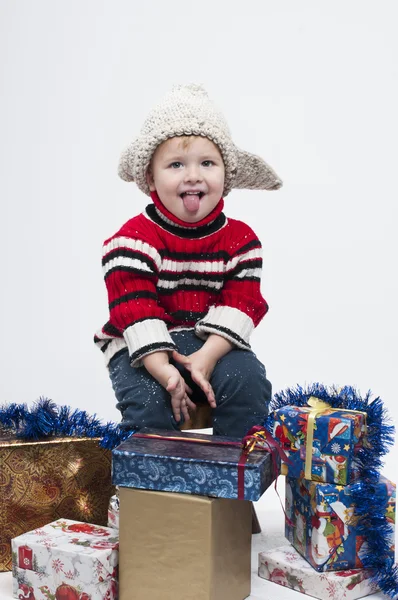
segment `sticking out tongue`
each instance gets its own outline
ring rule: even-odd
[[[199,209],[200,203],[200,199],[199,194],[183,194],[182,196],[183,204],[187,211],[191,212],[195,212]]]

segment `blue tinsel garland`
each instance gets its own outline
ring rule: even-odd
[[[133,433],[122,430],[119,425],[111,422],[104,424],[94,415],[90,415],[86,412],[66,406],[59,406],[47,398],[41,398],[30,408],[25,404],[12,404],[0,406],[0,425],[3,429],[19,438],[35,440],[44,439],[48,437],[77,437],[100,438],[99,445],[105,448],[113,449]]]
[[[378,482],[382,465],[382,456],[386,454],[389,448],[394,443],[394,427],[389,422],[387,412],[381,399],[377,397],[372,402],[370,391],[363,399],[354,387],[348,386],[341,388],[329,387],[316,383],[304,389],[300,386],[280,392],[274,396],[270,406],[270,414],[264,425],[272,432],[274,419],[273,411],[285,406],[306,406],[309,398],[314,396],[328,403],[334,408],[341,408],[364,411],[367,413],[367,438],[370,446],[362,448],[358,453],[357,458],[359,463],[360,479],[352,485],[352,498],[355,505],[355,515],[360,517],[357,527],[359,535],[365,536],[367,540],[367,551],[361,559],[364,568],[371,568],[375,570],[372,578],[382,591],[391,598],[398,598],[398,569],[393,560],[387,556],[394,533],[393,527],[389,524],[385,514],[385,507],[375,502],[375,486]]]

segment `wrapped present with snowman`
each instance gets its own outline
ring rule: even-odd
[[[393,442],[394,427],[387,421],[385,408],[380,398],[372,400],[370,392],[363,399],[351,385],[337,390],[316,383],[305,390],[299,387],[275,395],[266,426],[278,440],[289,460],[282,465],[281,472],[286,476],[285,535],[291,544],[291,552],[297,551],[313,568],[313,580],[315,589],[323,580],[330,584],[329,579],[339,572],[338,583],[344,582],[344,572],[350,575],[358,569],[358,577],[368,580],[370,585],[376,585],[393,599],[398,594],[398,572],[394,560],[394,538],[396,491],[396,484],[380,474],[382,463],[381,459]],[[264,563],[270,557],[260,555],[260,575],[271,571]],[[349,597],[358,598],[367,594],[364,589],[356,596],[351,589]],[[276,568],[291,568],[282,562]],[[285,547],[280,553],[282,557],[287,553]],[[303,570],[308,579],[308,568]],[[345,599],[349,590],[345,589]]]

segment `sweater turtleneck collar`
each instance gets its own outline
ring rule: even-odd
[[[196,238],[213,233],[222,227],[226,221],[226,217],[222,212],[224,205],[223,197],[211,212],[205,217],[199,221],[192,223],[181,220],[168,210],[161,201],[156,191],[151,193],[153,204],[146,206],[146,212],[150,218],[164,229],[181,237],[187,237]]]

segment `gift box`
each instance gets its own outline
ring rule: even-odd
[[[132,435],[113,451],[112,470],[113,484],[120,486],[153,490],[212,496],[232,499],[257,500],[275,479],[279,457],[275,457],[265,451],[254,451],[247,455],[242,452],[241,440],[234,438],[182,432],[168,432],[148,428],[141,430],[139,434]]]
[[[259,566],[258,573],[260,577],[310,596],[323,600],[354,600],[376,592],[378,588],[376,584],[371,581],[372,571],[363,569],[353,569],[341,571],[332,571],[325,573],[320,573],[314,570],[305,559],[300,556],[290,544],[269,551],[259,553]]]
[[[11,570],[11,553],[10,542],[12,538],[57,519],[62,518],[93,522],[99,525],[106,525],[109,499],[115,491],[111,481],[111,452],[100,447],[97,439],[79,438],[56,438],[39,441],[25,441],[12,436],[0,435],[0,571]]]
[[[292,464],[282,464],[282,473],[297,478],[302,477],[316,481],[341,485],[345,485],[357,479],[359,475],[358,466],[355,459],[360,447],[366,443],[366,416],[363,412],[329,408],[325,408],[320,413],[315,401],[313,406],[304,407],[286,406],[274,411],[273,435],[280,443]]]
[[[181,598],[185,600],[241,600],[250,594],[251,578],[251,503],[247,502],[174,493],[159,492],[125,488],[119,488],[120,508],[120,579],[119,586],[120,600],[143,600],[159,598],[166,600]]]
[[[113,495],[109,501],[108,514],[108,526],[115,529],[119,529],[119,499],[117,495]]]
[[[366,551],[366,538],[358,533],[358,519],[354,514],[354,506],[352,495],[355,484],[340,486],[287,477],[286,482],[286,511],[285,534],[287,538],[301,555],[318,571],[343,570],[362,567],[361,557]],[[381,475],[379,481],[375,486],[374,502],[376,506],[385,508],[385,514],[389,523],[394,527],[395,515],[396,485]],[[394,539],[391,539],[391,544],[388,556],[394,560]]]
[[[27,598],[31,600],[117,600],[118,538],[115,529],[64,519],[60,519],[45,526],[12,539],[13,574],[13,595],[17,598]]]

